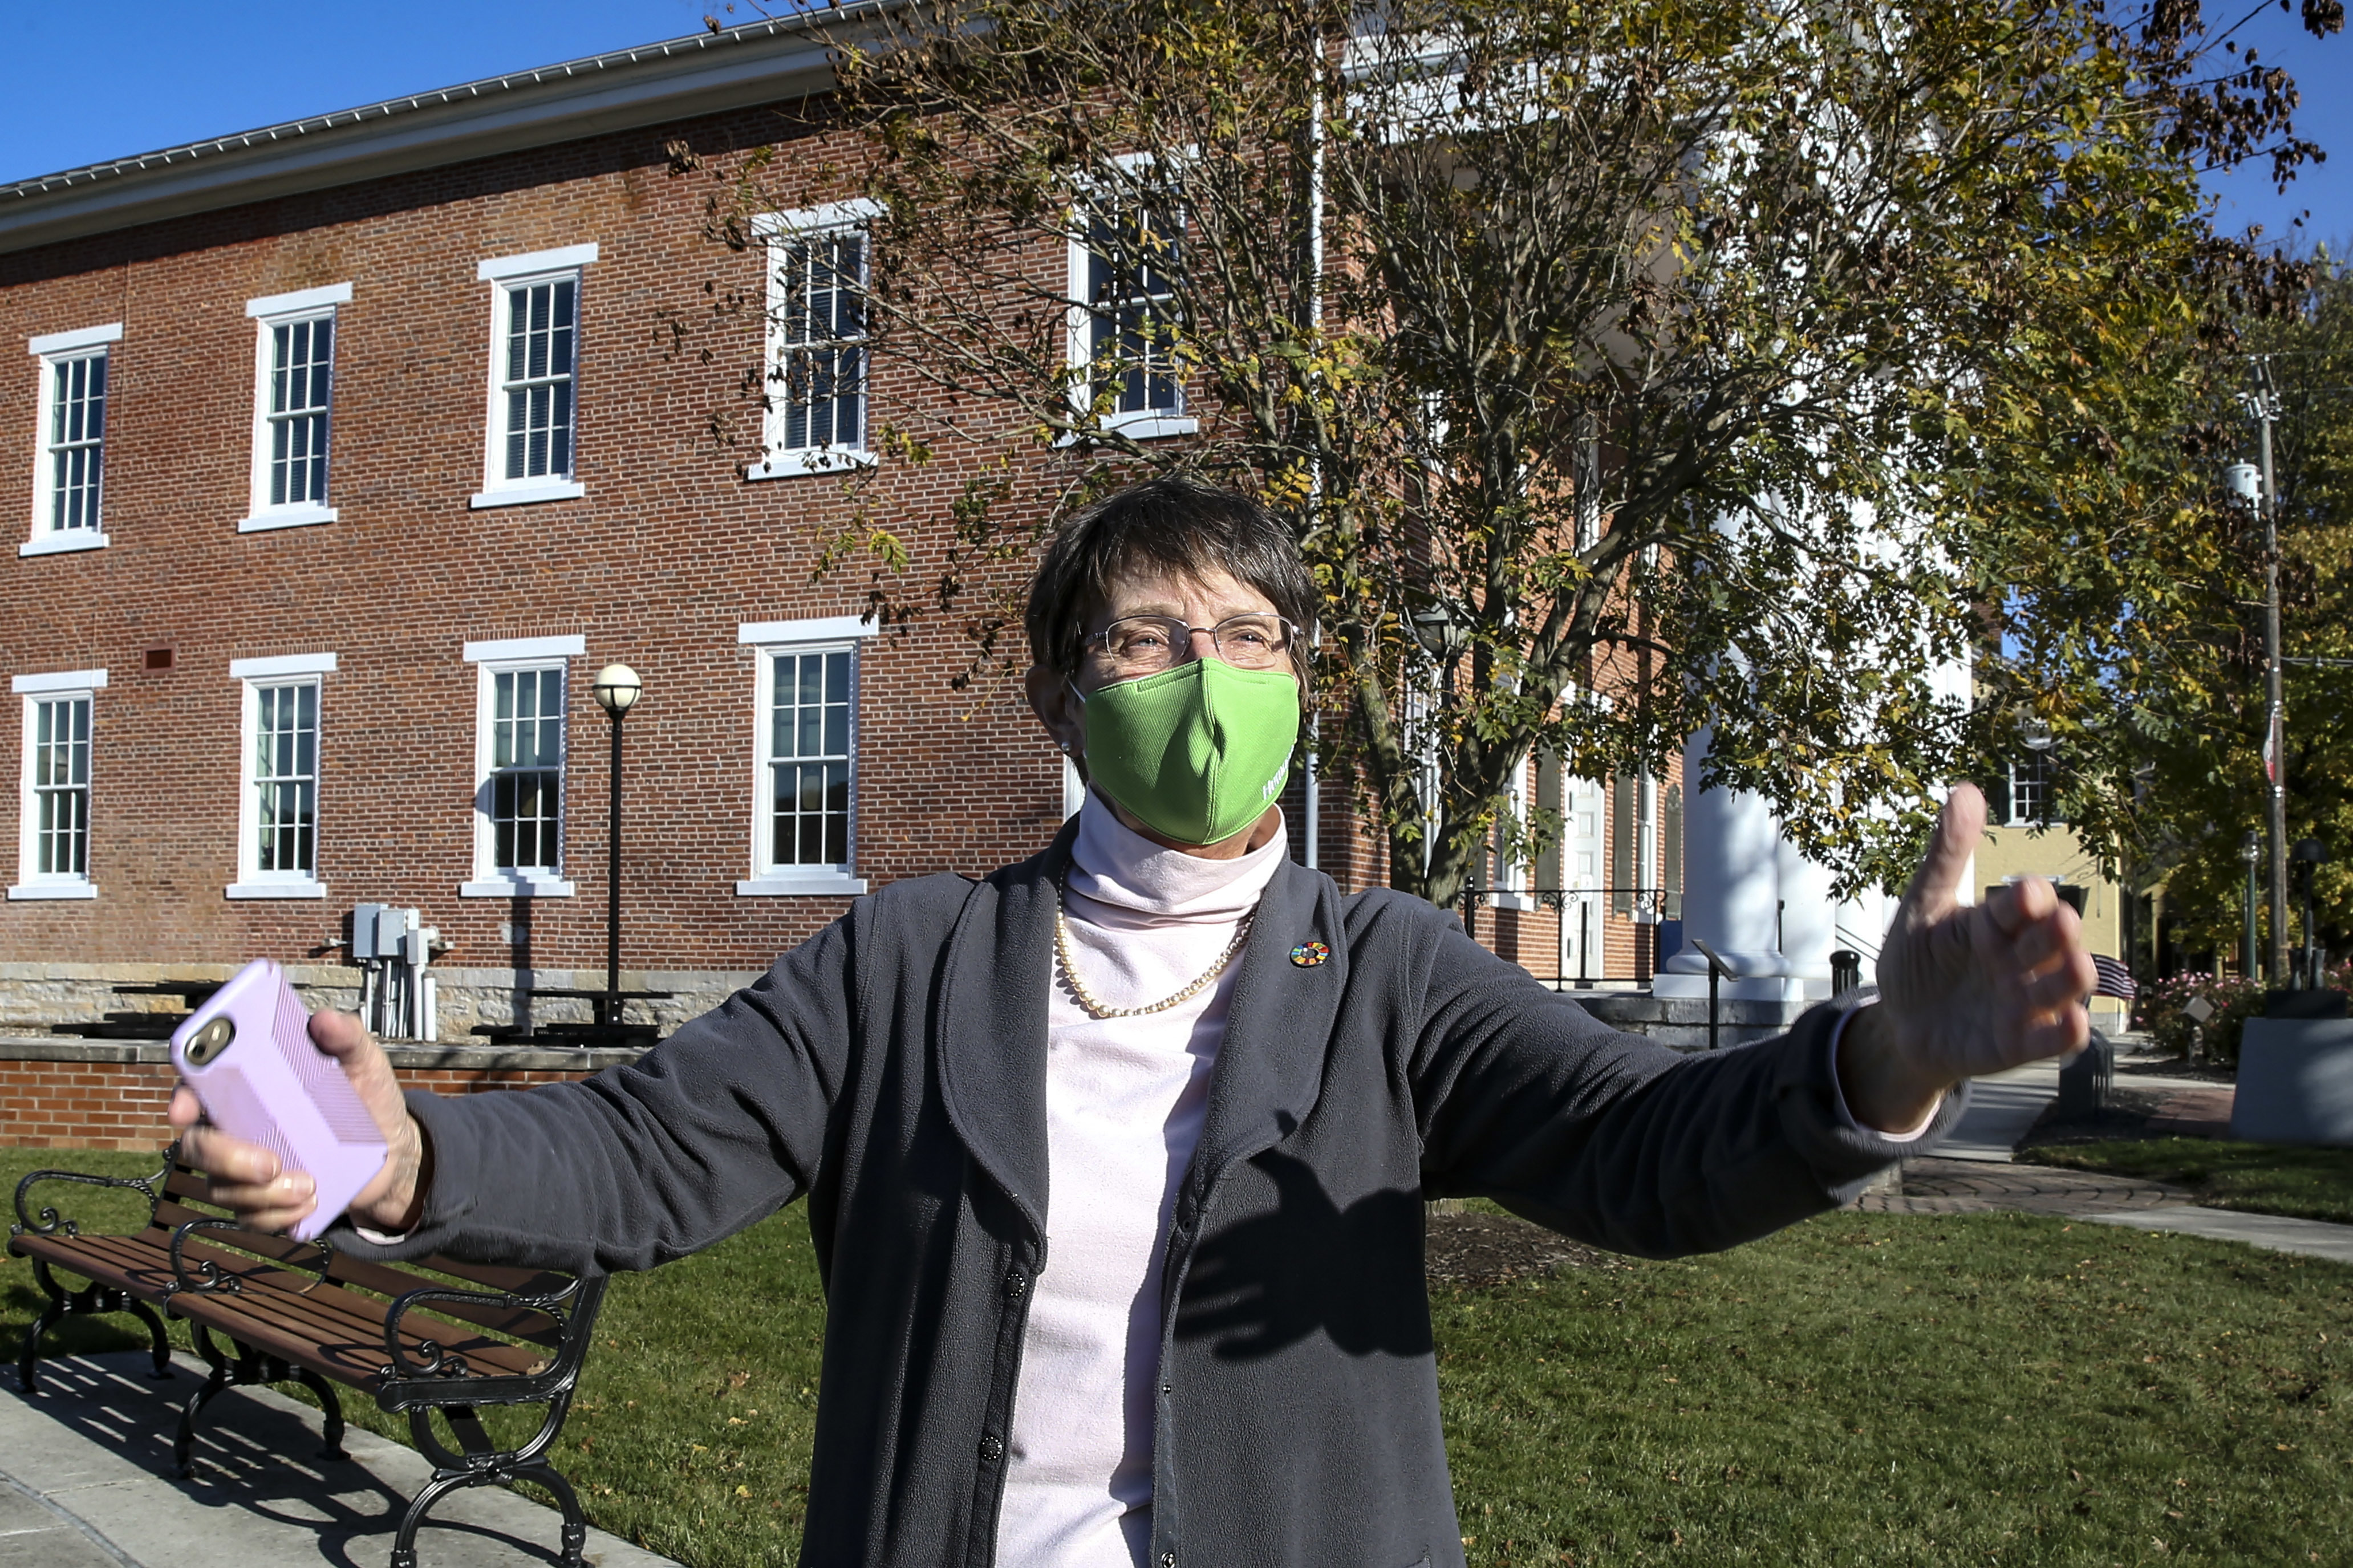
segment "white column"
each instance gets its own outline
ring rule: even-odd
[[[1897,901],[1875,887],[1868,887],[1836,907],[1832,946],[1855,952],[1862,960],[1862,984],[1875,984],[1875,964]]]
[[[1809,998],[1827,998],[1830,994],[1830,954],[1833,948],[1836,908],[1831,896],[1831,877],[1825,868],[1808,859],[1787,837],[1780,837],[1777,847],[1777,877],[1780,911],[1780,948],[1788,973],[1803,982]]]
[[[1704,728],[1692,738],[1685,750],[1683,950],[1669,958],[1653,983],[1653,994],[1663,997],[1706,997],[1709,963],[1695,943],[1704,941],[1715,950],[1732,973],[1718,993],[1726,999],[1801,1000],[1802,983],[1790,977],[1775,941],[1779,836],[1767,802],[1753,794],[1700,787],[1713,730]]]

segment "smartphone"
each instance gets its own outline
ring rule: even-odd
[[[310,1174],[316,1184],[317,1206],[288,1233],[297,1239],[311,1240],[333,1222],[382,1168],[389,1146],[336,1058],[321,1052],[309,1037],[307,1012],[274,961],[257,958],[173,1031],[173,1065],[199,1099],[207,1121],[227,1133],[269,1149],[286,1168]]]

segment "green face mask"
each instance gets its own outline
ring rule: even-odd
[[[1241,670],[1217,659],[1204,658],[1083,695],[1087,728],[1086,758],[1092,782],[1155,831],[1181,844],[1212,845],[1247,828],[1272,805],[1286,783],[1300,721],[1300,685],[1287,670]]]

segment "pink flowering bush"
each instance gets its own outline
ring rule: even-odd
[[[2261,1011],[2264,988],[2258,983],[2237,977],[2221,978],[2195,973],[2177,975],[2142,987],[2135,1007],[2135,1021],[2167,1055],[2188,1056],[2195,1027],[2202,1027],[2204,1047],[2210,1058],[2223,1062],[2236,1062],[2244,1021]],[[2201,1026],[2184,1010],[2194,998],[2202,998],[2216,1011]]]
[[[2211,1060],[2235,1064],[2239,1055],[2242,1026],[2249,1017],[2260,1016],[2266,988],[2261,982],[2234,977],[2218,979],[2207,974],[2181,974],[2143,987],[2135,1005],[2135,1026],[2147,1032],[2163,1052],[2187,1056],[2196,1021],[2184,1011],[2193,997],[2203,997],[2216,1011],[2202,1026],[2204,1047]],[[2353,991],[2353,960],[2327,970],[2323,981],[2327,987]]]

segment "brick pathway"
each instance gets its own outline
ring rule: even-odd
[[[2137,1211],[2194,1204],[2194,1197],[2185,1191],[2161,1184],[2104,1173],[2017,1163],[2002,1164],[1930,1158],[1915,1161],[1904,1167],[1899,1189],[1865,1194],[1853,1206],[1866,1212],[1914,1214],[1977,1213],[2012,1210],[2046,1214],[2082,1215]]]
[[[2146,1130],[2154,1136],[2227,1137],[2234,1100],[2234,1087],[2224,1086],[2186,1089],[2171,1094],[2150,1117]]]

